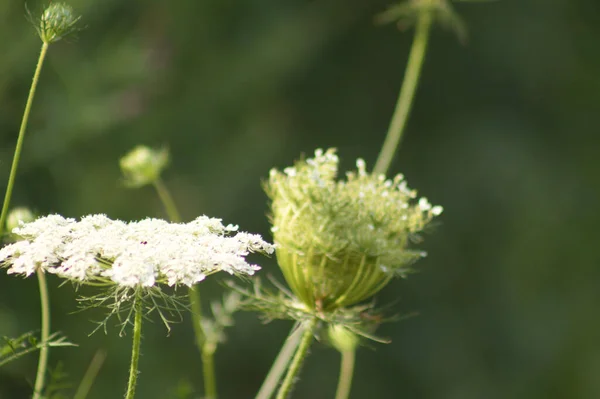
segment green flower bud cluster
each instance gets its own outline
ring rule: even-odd
[[[120,166],[125,179],[126,185],[130,187],[141,187],[155,182],[169,163],[169,154],[167,149],[154,150],[145,146],[137,146],[126,155],[120,159]]]
[[[55,42],[72,33],[77,30],[76,25],[81,17],[75,14],[73,10],[69,5],[62,3],[51,3],[43,12],[39,19],[39,24],[36,28],[40,37],[44,43],[50,44]]]
[[[367,173],[365,162],[359,158],[356,171],[347,173],[346,180],[336,180],[339,160],[333,148],[325,152],[317,150],[314,158],[300,161],[283,172],[273,169],[265,189],[271,200],[271,214],[277,259],[286,280],[294,293],[307,307],[320,311],[330,311],[355,304],[371,297],[384,287],[394,276],[405,276],[414,261],[425,255],[422,251],[409,250],[409,241],[425,228],[433,218],[442,212],[442,207],[430,205],[426,198],[416,199],[416,192],[408,188],[402,175],[396,176],[393,180]]]

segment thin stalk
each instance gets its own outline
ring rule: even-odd
[[[421,11],[417,22],[415,35],[410,52],[407,66],[398,100],[388,131],[387,135],[373,171],[376,174],[385,174],[388,170],[401,141],[408,117],[410,112],[425,56],[432,22],[432,16],[430,11],[425,9]]]
[[[299,346],[296,352],[282,384],[277,394],[276,399],[286,399],[291,391],[297,376],[299,373],[303,362],[307,355],[313,339],[313,335],[317,324],[317,318],[313,317],[306,326]]]
[[[49,298],[46,280],[44,273],[40,268],[36,271],[40,293],[41,313],[41,341],[47,344],[42,347],[41,346],[35,383],[34,388],[33,399],[39,399],[42,397],[42,393],[44,386],[49,354],[49,348],[48,344],[50,332],[50,311]]]
[[[203,365],[204,391],[204,397],[207,399],[217,399],[217,394],[216,378],[214,356],[216,349],[215,344],[207,341],[205,332],[202,325],[202,317],[201,296],[198,287],[191,287],[188,292],[191,308],[192,320],[197,346],[200,352]]]
[[[25,108],[23,115],[13,159],[10,173],[6,191],[2,209],[0,216],[0,237],[4,230],[9,207],[11,202],[12,192],[16,178],[16,174],[24,140],[25,133],[32,105],[42,68],[48,49],[48,43],[43,43],[41,49],[36,68],[33,78]]]
[[[356,350],[349,350],[341,352],[341,366],[337,389],[335,399],[348,399],[350,394],[353,376],[354,367],[355,363],[355,358]]]
[[[302,335],[302,329],[293,327],[294,328],[287,338],[275,360],[257,395],[254,399],[270,399],[274,392],[290,362],[292,357],[299,346]]]
[[[204,384],[204,395],[205,399],[217,399],[217,391],[215,365],[214,357],[216,350],[216,344],[212,342],[207,341],[205,332],[202,325],[202,314],[201,297],[198,287],[191,287],[188,291],[188,295],[191,306],[192,322],[197,346],[201,355]],[[158,177],[153,184],[170,220],[177,223],[181,221],[180,214],[173,198],[168,189],[162,180]]]
[[[95,354],[90,363],[87,370],[78,387],[73,399],[85,399],[89,393],[94,382],[103,364],[106,357],[106,352],[102,350],[98,350]]]
[[[138,367],[141,342],[141,335],[143,316],[142,300],[137,293],[134,304],[135,308],[135,312],[133,336],[131,360],[128,384],[125,399],[133,399],[135,395],[136,383],[137,383]]]
[[[181,218],[179,212],[171,195],[169,191],[161,179],[157,178],[153,184],[163,205],[168,216],[171,221],[177,223],[181,222]]]

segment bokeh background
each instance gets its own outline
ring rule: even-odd
[[[394,340],[390,345],[372,345],[359,351],[352,398],[479,399],[600,398],[600,299],[599,204],[600,3],[590,0],[506,0],[490,3],[454,4],[470,29],[468,44],[460,45],[452,34],[437,27],[434,32],[405,140],[392,168],[434,203],[446,207],[439,227],[422,243],[429,256],[417,264],[419,273],[389,285],[378,297],[379,304],[394,302],[397,313],[419,313],[414,318],[380,327],[379,333]],[[101,212],[125,220],[166,216],[152,189],[128,190],[122,185],[117,159],[138,144],[170,147],[173,162],[164,177],[187,221],[204,213],[269,237],[267,200],[260,186],[271,167],[286,167],[302,153],[311,154],[315,148],[337,147],[345,170],[360,156],[373,165],[395,104],[413,33],[375,25],[372,18],[391,4],[391,0],[190,0],[172,1],[70,0],[86,26],[77,39],[52,45],[41,77],[12,204],[29,206],[40,214],[57,213],[72,217]],[[93,311],[77,313],[76,292],[69,286],[50,278],[54,330],[61,330],[80,347],[51,350],[51,366],[61,365],[75,387],[96,350],[103,349],[109,354],[89,398],[122,398],[128,370],[130,336],[119,338],[116,326],[88,337],[101,314]],[[23,0],[0,1],[0,182],[5,186],[21,116],[41,43],[26,20]],[[254,314],[240,314],[217,358],[220,392],[223,399],[247,399],[255,393],[292,324],[280,320],[264,326]],[[160,322],[145,325],[138,398],[175,398],[177,389],[201,387],[200,361],[194,346],[190,320],[175,325],[169,337]],[[35,279],[22,279],[0,273],[0,335],[14,336],[39,328],[39,300]],[[330,399],[336,388],[339,356],[334,350],[317,343],[306,364],[293,398]],[[26,399],[35,374],[37,355],[31,355],[0,369],[0,399]],[[213,281],[203,282],[204,298],[219,299],[221,287]],[[265,274],[280,275],[273,260],[263,261]]]

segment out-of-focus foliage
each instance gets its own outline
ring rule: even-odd
[[[394,342],[358,352],[353,398],[517,399],[600,398],[600,348],[598,224],[600,149],[598,106],[600,102],[599,2],[587,0],[556,1],[525,0],[454,5],[469,27],[468,45],[460,46],[452,34],[435,29],[406,137],[390,174],[402,172],[421,193],[445,208],[439,228],[423,244],[429,255],[416,266],[420,273],[390,284],[378,297],[380,305],[396,300],[399,312],[419,312],[419,316],[384,326],[377,332]],[[170,148],[171,166],[164,176],[187,221],[205,213],[268,236],[267,201],[260,184],[271,167],[286,167],[302,152],[309,154],[317,147],[337,147],[344,170],[361,156],[372,166],[382,142],[397,95],[412,36],[393,27],[376,27],[372,18],[391,4],[385,0],[139,1],[70,1],[85,27],[76,38],[51,45],[38,88],[12,204],[29,207],[38,215],[56,212],[69,217],[98,213],[125,220],[165,216],[151,187],[128,191],[121,182],[118,159],[137,144]],[[117,329],[87,337],[103,314],[78,313],[75,290],[50,278],[54,330],[61,330],[79,348],[53,348],[50,357],[51,366],[60,362],[75,387],[98,347],[109,354],[89,399],[121,397],[126,383],[131,336],[118,338]],[[0,183],[6,184],[20,120],[40,45],[35,29],[28,24],[23,1],[0,1]],[[263,326],[253,314],[236,314],[236,322],[216,357],[222,398],[252,398],[292,325],[282,321]],[[138,397],[144,398],[176,397],[177,387],[201,387],[200,363],[188,319],[173,328],[169,338],[159,322],[145,324]],[[16,336],[39,328],[39,300],[35,279],[24,280],[0,274],[0,336]],[[336,351],[317,345],[308,359],[294,398],[331,399],[335,390],[339,358]],[[0,369],[0,398],[26,399],[38,359],[31,355]],[[209,281],[202,285],[204,298],[217,299],[223,288]],[[263,268],[281,279],[273,260]]]

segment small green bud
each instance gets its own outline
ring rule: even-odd
[[[138,146],[120,159],[120,167],[125,179],[126,185],[130,187],[141,187],[145,185],[154,183],[159,177],[168,164],[169,160],[169,155],[168,150],[164,148],[159,150],[151,149],[145,146]]]
[[[11,231],[15,228],[19,227],[21,223],[27,223],[32,222],[35,218],[34,214],[28,208],[24,207],[18,207],[11,210],[7,217],[6,225],[7,231]]]
[[[328,328],[328,334],[330,342],[339,352],[345,352],[354,351],[359,343],[359,337],[354,333],[350,331],[345,327],[337,324],[330,324]]]
[[[40,17],[38,26],[36,28],[41,39],[45,43],[50,44],[56,42],[77,30],[76,24],[77,24],[81,17],[75,14],[73,10],[69,5],[62,3],[51,3],[43,12]]]
[[[284,169],[283,173],[273,169],[266,187],[266,191],[271,200],[271,215],[277,259],[285,278],[295,295],[310,309],[329,311],[355,304],[371,297],[384,287],[393,277],[406,275],[410,270],[410,264],[426,254],[409,249],[409,242],[428,225],[431,220],[442,212],[442,207],[431,205],[426,198],[416,199],[416,192],[408,188],[401,174],[387,181],[383,175],[367,174],[364,160],[357,160],[357,171],[348,173],[345,180],[336,180],[339,161],[334,149],[325,152],[317,150],[314,158],[297,162],[294,167]]]

